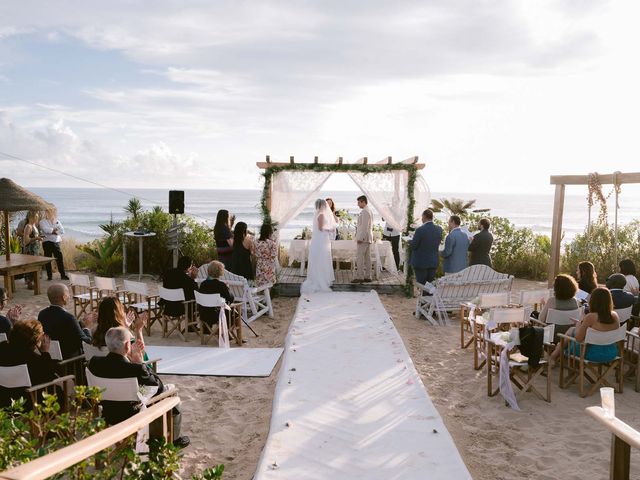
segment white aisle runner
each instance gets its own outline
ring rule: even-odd
[[[275,394],[269,435],[254,478],[258,480],[300,480],[304,479],[333,480],[352,480],[433,479],[462,480],[471,477],[439,415],[429,398],[400,337],[376,293],[330,293],[306,295],[301,298],[287,337],[284,357]]]

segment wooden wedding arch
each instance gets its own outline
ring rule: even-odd
[[[550,183],[555,186],[551,242],[551,255],[548,273],[548,285],[551,286],[560,269],[562,226],[564,205],[565,189],[566,185],[589,185],[591,175],[560,175],[550,177]],[[640,183],[640,172],[623,173],[621,172],[615,172],[611,174],[596,174],[600,184],[604,185],[606,184],[618,187],[623,184],[636,184]],[[617,210],[619,192],[617,187],[615,190],[615,200],[616,204],[615,215],[615,226],[614,241],[617,240]]]
[[[262,222],[271,223],[272,192],[272,177],[279,172],[287,171],[332,172],[346,173],[350,172],[373,173],[382,173],[396,171],[406,171],[408,175],[408,180],[406,193],[408,198],[407,207],[407,224],[403,230],[407,234],[412,225],[415,203],[415,187],[418,171],[424,169],[425,164],[418,162],[418,156],[411,157],[405,160],[393,163],[391,155],[374,163],[369,163],[368,157],[363,157],[352,163],[343,162],[343,157],[338,157],[334,163],[320,163],[318,156],[314,157],[313,162],[296,162],[294,156],[289,156],[289,162],[273,162],[268,154],[263,162],[256,162],[257,167],[263,171],[264,187],[261,202]],[[405,290],[408,295],[413,295],[413,271],[409,265],[405,273]]]

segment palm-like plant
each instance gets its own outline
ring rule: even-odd
[[[441,200],[432,199],[431,204],[431,208],[435,213],[444,212],[450,215],[457,215],[464,218],[469,216],[472,213],[484,213],[490,211],[490,209],[473,209],[477,200],[474,199],[465,201],[457,198],[452,198],[450,199],[439,199]]]
[[[124,210],[129,213],[134,221],[137,221],[139,216],[143,212],[143,207],[139,199],[135,198],[131,198],[128,203]]]

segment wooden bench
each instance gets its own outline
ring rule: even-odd
[[[15,281],[14,276],[23,274],[35,273],[34,295],[40,295],[40,277],[39,273],[43,266],[55,260],[55,258],[22,254],[11,254],[10,259],[7,261],[5,257],[0,258],[0,275],[4,276],[4,287],[6,292],[7,298],[10,298],[15,290]]]
[[[439,278],[433,285],[426,285],[416,284],[420,289],[416,304],[416,317],[424,316],[431,324],[443,323],[434,318],[434,314],[445,314],[446,312],[459,310],[462,303],[471,301],[483,293],[511,292],[513,276],[497,272],[485,265],[474,265],[459,272]],[[434,286],[436,291],[430,291]]]

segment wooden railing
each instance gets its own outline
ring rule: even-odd
[[[155,420],[163,416],[163,433],[166,439],[172,432],[172,409],[180,403],[180,398],[174,395],[159,402],[135,415],[129,419],[66,447],[37,459],[0,473],[0,480],[44,480],[114,445],[130,436]]]
[[[610,467],[610,480],[629,480],[630,476],[630,452],[631,446],[640,450],[640,432],[639,432],[617,418],[606,418],[604,411],[601,407],[594,406],[586,408],[586,412],[606,427],[612,433]]]

